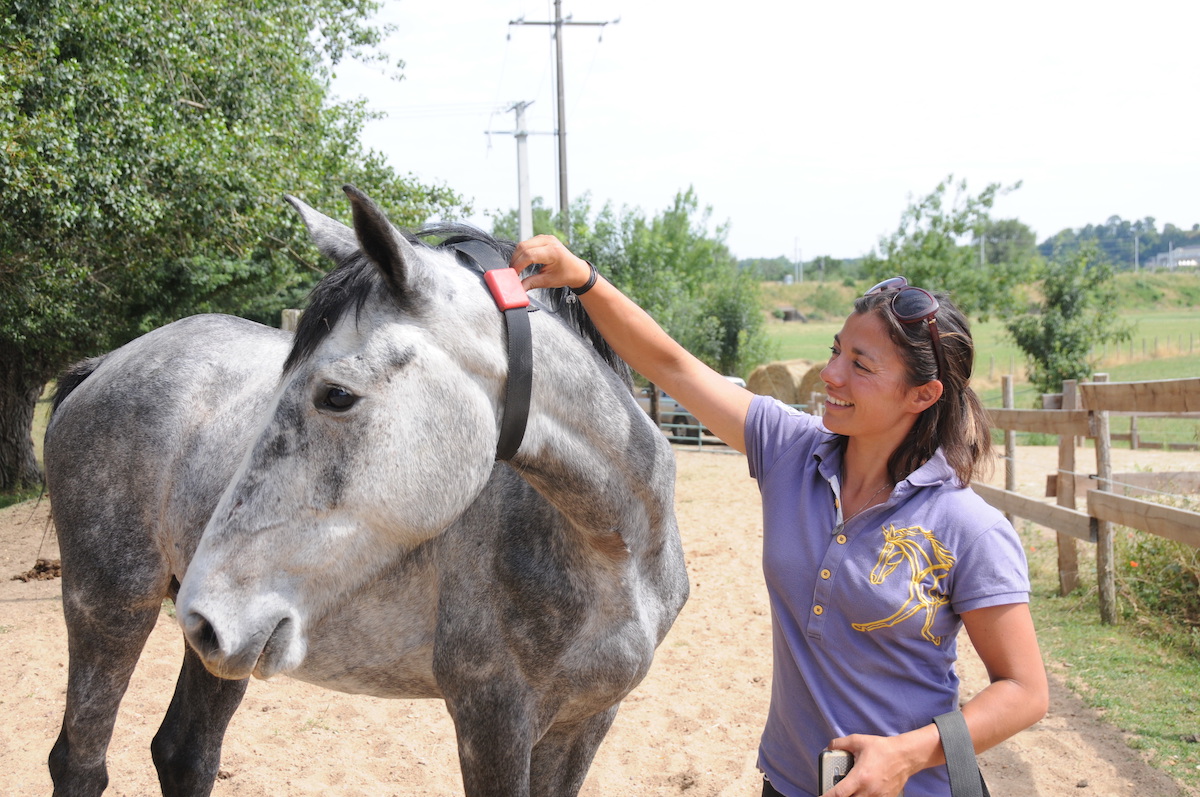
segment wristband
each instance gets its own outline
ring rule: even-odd
[[[576,296],[581,296],[591,289],[595,284],[598,278],[598,272],[594,265],[589,261],[585,260],[590,270],[589,277],[585,284],[578,288],[570,288],[571,292]]]

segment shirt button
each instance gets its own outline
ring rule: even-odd
[[[820,571],[820,577],[827,580],[831,577],[831,573],[829,569],[824,569]]]
[[[813,609],[813,613],[818,616],[822,615],[824,610],[822,605],[814,605]]]
[[[838,534],[835,541],[839,544],[845,544],[847,540],[846,535],[842,534]]]

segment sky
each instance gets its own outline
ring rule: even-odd
[[[1192,40],[1200,25],[1198,0],[946,2],[714,2],[710,0],[562,0],[563,18],[610,25],[565,27],[563,40],[568,189],[572,198],[590,193],[593,209],[608,203],[654,215],[670,207],[677,193],[692,187],[738,258],[854,258],[869,252],[898,228],[903,210],[953,174],[975,196],[989,184],[1022,185],[997,199],[992,218],[1018,218],[1043,238],[1118,216],[1189,228],[1200,221],[1200,67]],[[489,213],[517,206],[517,160],[512,105],[526,101],[531,193],[557,208],[558,186],[552,27],[512,23],[553,21],[553,0],[385,0],[376,22],[397,26],[384,45],[388,55],[406,62],[399,81],[379,66],[339,63],[332,89],[341,98],[360,97],[385,116],[364,129],[363,144],[384,154],[395,169],[427,183],[446,185],[471,201],[476,211],[468,220],[490,230]]]

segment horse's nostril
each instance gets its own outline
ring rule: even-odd
[[[207,658],[221,649],[215,628],[203,615],[193,612],[188,616],[186,625],[187,631],[186,635],[193,647],[202,658]]]

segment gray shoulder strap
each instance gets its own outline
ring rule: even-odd
[[[939,731],[945,755],[952,797],[990,797],[987,787],[979,770],[970,734],[961,711],[953,711],[934,718],[934,722]]]

